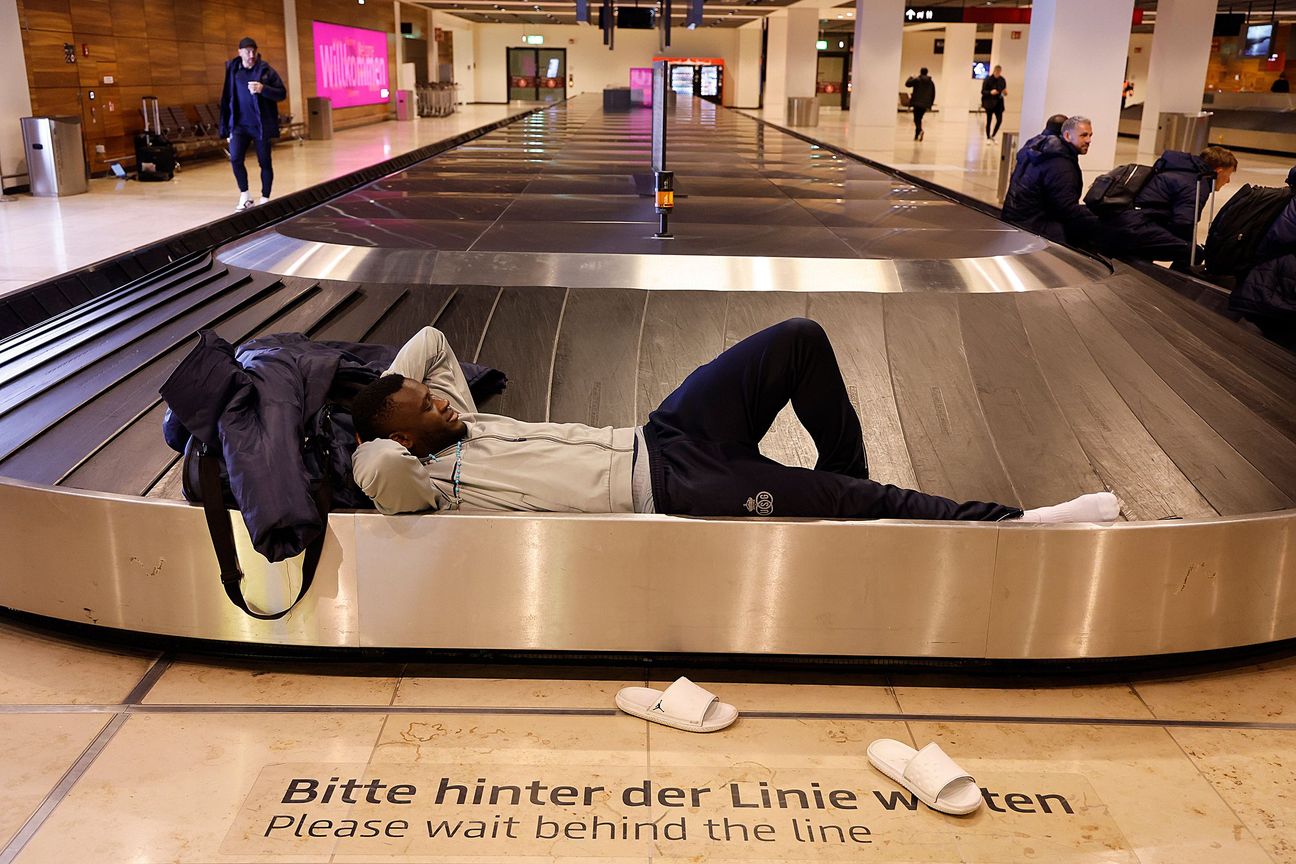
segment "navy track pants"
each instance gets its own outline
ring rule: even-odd
[[[1020,509],[999,504],[973,501],[964,503],[870,480],[860,422],[850,402],[831,344],[819,323],[798,317],[753,334],[694,371],[650,416],[645,426],[656,511],[680,515],[998,520],[1021,515]],[[819,450],[814,470],[785,466],[759,454],[758,444],[788,401]]]

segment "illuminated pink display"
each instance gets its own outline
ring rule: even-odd
[[[629,70],[630,80],[630,87],[632,91],[640,89],[643,93],[643,105],[650,108],[652,104],[653,72],[652,67],[633,67]]]
[[[313,33],[316,69],[316,96],[331,98],[333,108],[347,107],[387,102],[390,95],[388,72],[388,33],[313,21]]]

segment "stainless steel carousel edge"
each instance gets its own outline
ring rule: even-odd
[[[524,514],[383,517],[367,513],[334,513],[315,585],[300,606],[279,622],[258,622],[233,607],[223,593],[201,509],[181,503],[0,481],[0,547],[6,551],[0,606],[59,619],[156,634],[272,645],[837,655],[958,658],[1047,659],[1151,655],[1232,647],[1296,638],[1296,510],[1240,517],[1096,526],[1038,526],[962,523],[700,520],[661,516]],[[247,596],[261,608],[276,608],[294,597],[300,573],[294,561],[271,566],[256,554],[236,517]]]

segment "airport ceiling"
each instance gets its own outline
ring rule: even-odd
[[[575,0],[417,0],[417,5],[448,12],[472,22],[534,25],[575,23]],[[792,4],[796,0],[704,0],[704,26],[739,27]],[[1250,2],[1220,0],[1218,11],[1244,13],[1250,8],[1252,19],[1261,20],[1275,10],[1281,18],[1296,19],[1296,0],[1257,0]],[[915,0],[911,6],[945,8],[964,6],[1024,8],[1032,4],[1027,0]],[[843,31],[852,29],[854,2],[846,1],[824,12],[823,30]],[[673,0],[672,25],[683,27],[688,0]],[[1157,0],[1135,0],[1135,7],[1144,11],[1148,23],[1154,22]],[[652,0],[621,0],[618,5],[657,6]],[[591,19],[597,21],[598,0],[590,0]]]

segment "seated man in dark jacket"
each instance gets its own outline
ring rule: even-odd
[[[1238,164],[1236,157],[1224,147],[1209,146],[1198,156],[1179,151],[1166,151],[1153,167],[1154,173],[1136,197],[1133,207],[1104,220],[1102,231],[1104,248],[1109,254],[1148,260],[1171,261],[1177,267],[1187,267],[1200,215],[1212,191],[1222,189],[1229,181]]]
[[[1292,198],[1266,233],[1257,251],[1261,262],[1250,270],[1238,288],[1230,294],[1229,309],[1259,326],[1266,336],[1296,351],[1296,166],[1289,171],[1286,183],[1293,192]]]
[[[1017,170],[1006,195],[1003,208],[1003,219],[1053,241],[1081,245],[1089,241],[1098,224],[1096,217],[1080,203],[1084,183],[1077,157],[1087,153],[1093,135],[1091,120],[1073,115],[1063,123],[1061,136],[1038,136],[1019,153]]]

